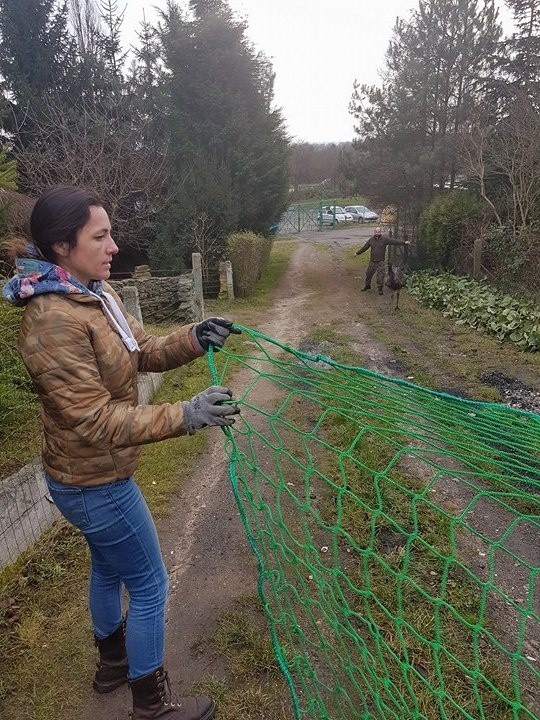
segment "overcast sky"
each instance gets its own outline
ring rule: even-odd
[[[396,18],[407,18],[418,3],[414,0],[337,0],[333,3],[320,0],[229,0],[229,6],[249,23],[248,36],[258,50],[262,50],[271,60],[276,74],[275,89],[275,103],[282,109],[288,130],[295,141],[322,142],[350,141],[354,135],[354,121],[348,110],[355,79],[362,83],[376,83]],[[135,29],[145,13],[147,21],[156,19],[155,7],[165,7],[165,0],[127,0],[124,24],[125,43],[135,42]],[[497,0],[505,29],[509,32],[512,26],[503,0]]]

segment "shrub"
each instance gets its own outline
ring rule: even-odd
[[[260,279],[264,267],[269,257],[273,242],[272,238],[269,238],[248,231],[230,234],[228,238],[227,249],[227,255],[232,264],[233,270],[233,279],[235,296],[240,298],[248,296],[252,291],[256,282]]]
[[[483,260],[484,265],[495,279],[498,286],[507,291],[520,291],[530,296],[540,297],[540,292],[538,280],[538,269],[540,261],[540,229],[533,226],[523,226],[514,231],[509,227],[491,227],[487,234]]]
[[[452,191],[434,199],[421,215],[418,232],[418,252],[425,265],[438,268],[448,268],[451,255],[468,235],[472,238],[476,235],[475,229],[484,218],[484,208],[475,197],[463,191]]]
[[[18,328],[22,311],[20,308],[15,308],[0,300],[0,446],[5,442],[7,437],[22,427],[31,416],[38,417],[37,399],[30,379],[18,352],[17,345]],[[0,468],[2,464],[2,448],[0,452]],[[0,277],[0,287],[6,279]]]

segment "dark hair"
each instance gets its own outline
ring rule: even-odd
[[[30,220],[31,239],[35,247],[45,259],[55,263],[54,243],[67,243],[71,249],[75,246],[78,232],[88,221],[90,217],[90,207],[95,206],[103,207],[105,205],[94,190],[74,186],[56,186],[47,190],[39,197],[34,206]]]

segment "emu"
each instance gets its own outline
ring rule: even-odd
[[[396,293],[396,302],[395,309],[399,310],[399,297],[401,289],[406,285],[403,271],[401,267],[387,263],[387,270],[385,282],[385,285],[391,289],[392,300],[393,302],[394,293]]]

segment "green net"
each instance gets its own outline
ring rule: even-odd
[[[208,357],[214,382],[221,384],[234,372],[234,388],[242,413],[233,430],[226,430],[232,484],[251,547],[259,562],[259,590],[270,624],[275,652],[291,691],[296,718],[350,720],[355,718],[449,720],[486,720],[540,718],[540,416],[500,405],[471,402],[291,349],[262,334],[243,328],[248,337],[240,352],[220,351],[218,372],[211,352]]]

